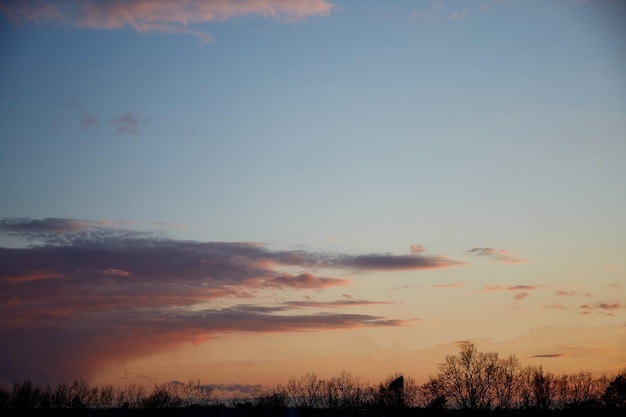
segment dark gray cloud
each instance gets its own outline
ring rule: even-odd
[[[557,358],[565,356],[564,354],[556,353],[552,353],[550,354],[538,354],[530,356],[528,357],[531,358]]]
[[[345,278],[320,275],[323,270],[343,270],[348,273],[386,270],[390,271],[448,267],[460,264],[438,256],[377,254],[359,255],[297,251],[273,251],[255,242],[203,242],[172,239],[162,235],[133,229],[125,222],[100,222],[71,219],[0,219],[0,234],[10,235],[25,244],[17,247],[0,247],[0,340],[0,379],[12,380],[19,376],[56,375],[69,369],[94,369],[113,360],[125,360],[171,348],[184,343],[196,343],[209,339],[219,332],[281,332],[308,331],[369,326],[401,326],[403,321],[374,315],[325,313],[301,314],[298,310],[305,307],[357,307],[385,303],[373,301],[347,299],[328,302],[291,302],[260,305],[250,303],[261,291],[316,290],[350,284]]]

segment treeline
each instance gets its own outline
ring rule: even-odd
[[[291,379],[285,384],[262,388],[247,396],[236,395],[227,400],[218,399],[214,387],[195,381],[186,383],[174,382],[158,384],[149,393],[142,386],[131,384],[124,388],[110,386],[91,386],[83,380],[42,388],[27,381],[14,383],[12,387],[0,386],[0,410],[15,415],[23,415],[25,410],[35,414],[128,415],[151,415],[163,411],[170,415],[209,415],[222,416],[245,415],[411,415],[454,414],[460,412],[486,412],[513,415],[525,413],[614,412],[618,415],[626,410],[626,369],[613,378],[582,371],[576,374],[557,375],[544,371],[541,366],[522,366],[516,356],[500,357],[496,352],[479,352],[473,343],[464,343],[457,355],[448,355],[439,367],[439,372],[420,385],[412,378],[398,373],[375,385],[364,383],[346,371],[328,379],[320,378],[314,373]]]

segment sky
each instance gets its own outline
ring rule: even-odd
[[[473,340],[481,350],[517,355],[523,365],[540,365],[552,372],[616,372],[626,367],[626,31],[626,4],[610,0],[442,0],[438,1],[256,0],[0,1],[0,372],[1,383],[25,379],[52,384],[81,377],[92,383],[120,385],[195,380],[227,387],[277,384],[310,371],[327,378],[345,371],[374,384],[399,371],[425,382],[445,356],[459,351],[459,341]]]

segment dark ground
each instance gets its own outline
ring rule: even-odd
[[[271,416],[282,417],[398,417],[462,417],[466,416],[471,417],[487,416],[494,417],[540,417],[591,416],[624,417],[624,410],[614,409],[605,409],[583,410],[578,409],[566,410],[521,410],[471,411],[410,409],[384,410],[315,410],[288,408],[238,407],[234,408],[224,407],[192,407],[188,408],[160,409],[54,409],[28,410],[3,410],[3,415],[7,417],[42,417],[46,416],[61,417],[140,417],[148,416],[165,417],[237,417],[252,416],[267,417]]]

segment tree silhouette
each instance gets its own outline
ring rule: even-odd
[[[461,344],[461,352],[457,355],[447,355],[444,363],[439,366],[440,373],[438,377],[446,395],[457,408],[469,410],[490,409],[494,398],[494,388],[498,378],[499,369],[498,354],[494,352],[483,353],[478,351],[473,343],[465,342]]]
[[[626,371],[622,371],[613,381],[611,381],[605,392],[603,396],[603,400],[607,407],[613,408],[626,409]]]

